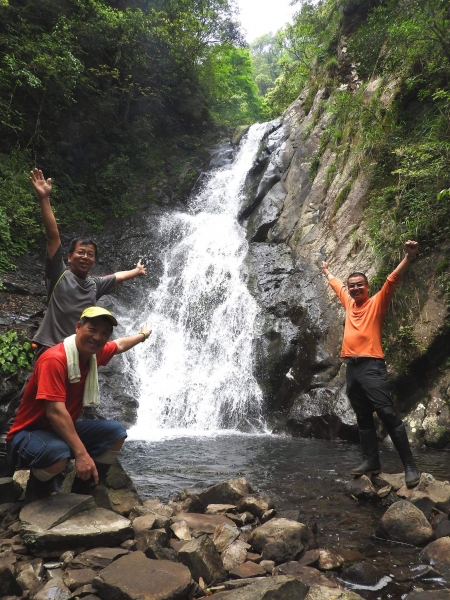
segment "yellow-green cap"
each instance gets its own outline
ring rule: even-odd
[[[101,316],[107,318],[111,322],[113,326],[117,326],[117,321],[115,317],[106,309],[102,307],[98,306],[93,306],[85,309],[81,315],[80,319],[87,318],[93,318]]]

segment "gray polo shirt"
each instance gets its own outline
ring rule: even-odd
[[[65,338],[75,333],[75,326],[85,308],[96,305],[97,300],[102,296],[110,292],[115,285],[116,279],[115,275],[100,277],[89,276],[85,279],[79,278],[66,268],[63,258],[61,245],[52,258],[47,257],[46,261],[45,272],[48,302],[48,306],[43,321],[32,341],[45,346],[54,346]]]

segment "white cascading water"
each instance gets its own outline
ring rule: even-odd
[[[217,432],[221,430],[262,431],[264,427],[261,416],[262,394],[252,372],[252,334],[258,306],[246,287],[244,261],[248,247],[244,229],[236,220],[242,206],[245,177],[252,166],[266,125],[253,125],[242,144],[233,164],[211,171],[203,190],[189,202],[189,213],[170,214],[161,225],[167,238],[171,240],[164,257],[164,274],[157,288],[149,296],[143,311],[153,332],[148,343],[137,346],[132,365],[140,377],[138,423],[129,431],[129,439],[151,440],[170,435],[194,435]]]

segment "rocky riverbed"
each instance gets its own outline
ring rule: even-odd
[[[418,486],[411,490],[405,487],[403,475],[381,474],[372,478],[364,476],[346,483],[346,491],[355,501],[383,505],[384,513],[374,534],[374,540],[385,545],[394,544],[404,547],[413,558],[410,563],[386,565],[352,549],[320,546],[314,515],[299,517],[298,511],[278,511],[272,499],[264,493],[256,493],[244,477],[222,482],[197,493],[185,490],[164,504],[157,498],[141,500],[133,483],[118,462],[105,479],[87,496],[69,493],[75,473],[68,468],[63,485],[63,493],[25,505],[22,499],[28,472],[19,470],[13,478],[0,478],[0,588],[2,600],[57,600],[75,599],[180,600],[213,596],[219,600],[352,600],[388,597],[409,600],[441,600],[450,598],[450,484],[423,473]]]

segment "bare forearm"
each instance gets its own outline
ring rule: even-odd
[[[64,411],[55,407],[50,407],[45,411],[54,431],[62,440],[66,442],[73,452],[75,458],[80,455],[87,454],[86,448],[80,439],[76,431],[72,420],[67,410],[63,407]]]
[[[43,224],[45,229],[47,240],[47,246],[48,254],[51,258],[54,255],[60,244],[60,237],[57,223],[51,206],[49,197],[41,197],[39,200]]]
[[[138,334],[121,338],[114,340],[117,345],[117,350],[116,354],[120,354],[129,350],[138,344],[145,342],[148,336],[141,333]]]
[[[117,272],[115,273],[116,279],[116,283],[119,283],[127,280],[132,279],[140,275],[139,269],[135,268],[128,271],[123,271]]]

